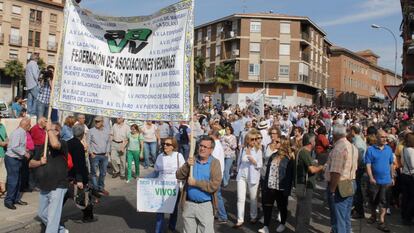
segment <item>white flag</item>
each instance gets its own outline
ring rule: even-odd
[[[247,96],[246,97],[246,103],[249,110],[256,115],[263,116],[264,116],[264,89],[261,89]]]

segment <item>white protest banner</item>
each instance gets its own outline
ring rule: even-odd
[[[174,209],[176,201],[178,197],[179,187],[177,180],[167,180],[156,178],[140,178],[137,182],[137,210],[140,212],[168,213],[172,213]]]
[[[248,108],[252,113],[257,115],[262,116],[264,115],[264,89],[261,89],[247,96],[246,97],[246,103],[248,107]]]
[[[190,116],[190,73],[193,48],[193,0],[185,0],[167,7],[149,16],[125,17],[117,17],[99,16],[81,8],[71,0],[67,0],[64,12],[64,27],[59,56],[57,71],[57,76],[54,81],[55,92],[52,101],[53,107],[63,110],[113,117],[123,117],[129,119],[152,120],[188,120]]]

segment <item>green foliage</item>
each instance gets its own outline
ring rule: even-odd
[[[23,65],[20,61],[16,60],[11,60],[6,62],[4,70],[5,75],[9,77],[13,80],[18,80],[23,79],[25,75],[25,71]]]
[[[212,80],[213,83],[215,87],[220,89],[227,88],[232,88],[232,85],[234,80],[234,76],[232,68],[232,66],[228,64],[227,65],[223,65],[221,64],[217,66],[216,67],[216,71],[215,76]]]
[[[46,64],[42,58],[39,58],[37,63],[39,68],[39,70],[44,70],[46,68]]]
[[[206,59],[205,58],[200,56],[196,56],[194,59],[194,63],[195,79],[198,80],[203,80],[205,76],[205,67],[206,69],[205,63]]]

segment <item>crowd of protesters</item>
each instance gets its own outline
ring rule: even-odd
[[[309,232],[312,215],[312,199],[319,183],[326,188],[326,202],[330,210],[331,231],[335,233],[351,233],[351,218],[365,218],[383,232],[389,232],[386,216],[396,209],[400,209],[402,224],[411,225],[414,212],[414,144],[413,123],[407,112],[391,113],[382,109],[372,110],[325,108],[310,106],[283,107],[265,106],[264,115],[256,115],[248,108],[217,103],[213,106],[206,100],[199,106],[189,122],[160,122],[146,121],[141,124],[130,123],[122,118],[111,119],[100,116],[70,115],[61,120],[62,124],[46,119],[48,103],[36,98],[37,90],[28,89],[30,93],[28,103],[29,115],[37,115],[37,124],[32,127],[29,119],[24,115],[23,100],[17,97],[12,111],[21,117],[19,127],[8,136],[4,126],[0,123],[0,193],[7,208],[13,210],[22,205],[31,204],[22,200],[22,192],[39,191],[39,217],[46,227],[46,232],[60,232],[69,231],[59,224],[62,208],[67,199],[72,198],[83,213],[84,222],[96,221],[92,207],[98,203],[100,197],[109,195],[105,182],[108,169],[113,179],[120,179],[128,183],[140,176],[140,167],[147,169],[154,167],[156,177],[165,178],[175,177],[184,183],[167,228],[172,232],[176,231],[179,206],[183,207],[184,232],[214,232],[214,216],[219,223],[228,223],[228,216],[222,192],[234,178],[237,189],[233,196],[237,201],[237,218],[233,228],[243,228],[246,221],[245,216],[246,195],[249,200],[249,223],[254,224],[263,223],[258,232],[269,232],[275,203],[278,211],[276,233],[285,231],[288,218],[289,196],[297,199],[295,232]],[[164,232],[164,214],[158,213],[156,217],[156,232]],[[191,143],[194,139],[197,145],[195,157],[190,156]],[[40,87],[50,88],[46,79]],[[28,71],[36,72],[33,63]],[[194,167],[190,176],[190,166]]]

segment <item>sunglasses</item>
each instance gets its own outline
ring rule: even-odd
[[[163,143],[163,146],[173,146],[173,144],[169,143]]]
[[[101,122],[100,120],[95,120],[96,123]]]
[[[261,138],[252,138],[249,140],[254,141],[256,141],[260,139]]]
[[[278,144],[282,142],[280,141],[274,141]]]

